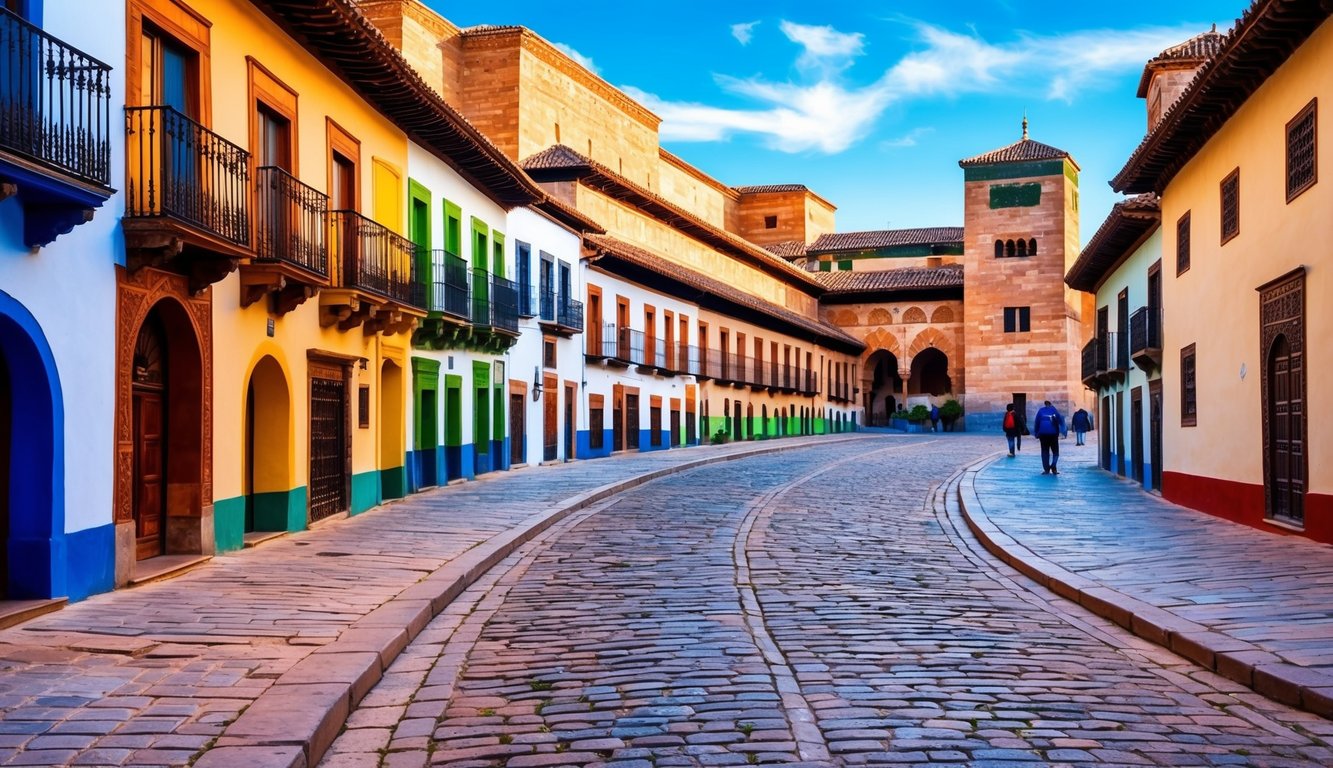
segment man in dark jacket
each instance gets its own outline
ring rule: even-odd
[[[1085,444],[1085,433],[1091,430],[1090,414],[1084,409],[1080,408],[1073,415],[1071,421],[1071,425],[1076,435],[1076,446],[1082,446]]]
[[[1043,469],[1043,474],[1059,475],[1057,465],[1059,457],[1059,441],[1061,434],[1066,431],[1063,417],[1050,401],[1046,399],[1042,408],[1037,411],[1034,420],[1034,434],[1038,437],[1040,444]]]

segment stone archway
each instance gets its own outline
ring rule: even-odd
[[[935,397],[952,393],[952,385],[949,374],[949,360],[946,354],[937,348],[930,347],[913,356],[908,387],[909,395],[927,395]]]
[[[866,421],[868,426],[888,426],[891,415],[902,405],[903,378],[900,374],[898,357],[894,353],[884,349],[877,349],[867,359],[864,365],[865,374],[870,380],[862,387],[868,394]]]
[[[0,527],[0,575],[5,599],[51,598],[68,594],[67,567],[64,557],[64,451],[63,396],[54,358],[39,324],[22,304],[0,290]]]

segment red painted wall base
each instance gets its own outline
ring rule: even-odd
[[[1196,476],[1174,472],[1164,472],[1162,479],[1162,496],[1169,501],[1228,520],[1276,533],[1300,535],[1325,543],[1333,543],[1333,495],[1308,493],[1305,497],[1305,532],[1297,533],[1264,522],[1265,500],[1263,486],[1221,479]]]

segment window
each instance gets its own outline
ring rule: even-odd
[[[1240,227],[1239,210],[1240,180],[1238,167],[1223,180],[1220,186],[1221,218],[1221,242],[1224,244],[1239,234]]]
[[[1190,223],[1191,215],[1188,210],[1177,222],[1176,243],[1176,262],[1178,275],[1190,269]]]
[[[996,239],[994,247],[994,254],[995,258],[1003,258],[1005,253],[1004,244],[1002,240]]]
[[[445,249],[447,253],[458,257],[462,257],[461,237],[462,233],[461,222],[461,208],[457,205],[446,200],[444,204],[444,221]]]
[[[546,368],[557,368],[557,347],[554,339],[550,337],[543,337],[543,366]]]
[[[531,271],[531,246],[521,241],[516,241],[516,268],[518,288],[518,303],[520,316],[531,317],[536,314],[534,307]]]
[[[358,427],[364,429],[370,428],[370,386],[364,384],[359,386],[358,395]]]
[[[600,395],[589,395],[589,445],[591,449],[602,449],[604,445],[604,397]]]
[[[1286,179],[1287,199],[1288,203],[1317,182],[1316,137],[1316,122],[1317,100],[1312,100],[1286,127]]]
[[[776,229],[778,217],[776,215],[764,216],[764,224],[766,229]]]
[[[1197,401],[1195,344],[1191,344],[1181,349],[1181,426],[1197,426]]]
[[[1028,256],[1036,256],[1038,252],[1037,245],[1037,240],[1034,238],[1030,238],[1028,245]]]
[[[1030,331],[1030,307],[1006,307],[1004,310],[1004,333],[1026,332]]]

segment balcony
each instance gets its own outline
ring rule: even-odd
[[[29,247],[41,247],[92,218],[93,213],[110,195],[110,66],[62,42],[0,6],[0,53],[7,67],[0,68],[0,200],[17,195],[23,209],[23,242]]]
[[[280,315],[290,311],[312,296],[318,288],[329,285],[328,244],[329,224],[327,196],[301,182],[280,167],[266,166],[257,169],[255,196],[255,255],[241,266],[241,305],[246,306],[266,296],[271,296],[270,309]]]
[[[1128,374],[1129,366],[1129,340],[1126,335],[1113,332],[1108,332],[1088,342],[1082,350],[1081,359],[1081,375],[1085,386],[1094,390],[1107,385],[1123,381]]]
[[[1160,307],[1144,306],[1135,311],[1130,317],[1130,352],[1133,362],[1141,369],[1150,374],[1156,370],[1160,370],[1162,357],[1162,312]]]
[[[228,275],[242,259],[253,256],[250,246],[250,221],[249,153],[168,106],[127,107],[128,184],[124,225],[127,251],[127,268],[132,272],[146,266],[170,268],[188,275],[191,289],[197,292]]]
[[[553,290],[541,290],[539,294],[539,323],[545,330],[567,338],[583,331],[583,303]]]
[[[467,340],[467,347],[493,353],[502,353],[516,342],[519,334],[519,290],[515,282],[490,274],[483,268],[474,267],[472,271],[471,316],[472,325]]]
[[[330,213],[331,251],[334,286],[321,294],[321,325],[328,326],[336,323],[344,331],[360,325],[367,334],[380,333],[393,334],[411,330],[426,312],[425,287],[416,278],[417,248],[411,241],[382,225],[352,210],[335,210]]]
[[[601,358],[609,364],[624,367],[632,365],[641,366],[646,365],[645,337],[644,333],[612,324],[608,324],[603,327]]]

